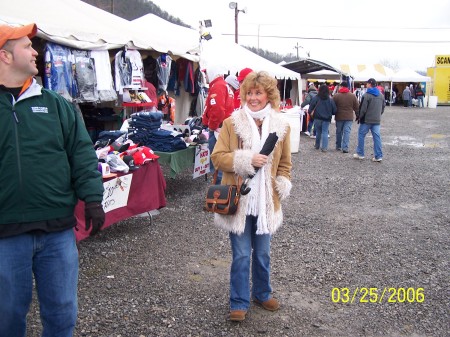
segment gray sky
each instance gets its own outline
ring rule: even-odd
[[[246,9],[246,13],[239,12],[238,17],[239,44],[263,48],[283,55],[290,53],[305,57],[306,52],[310,52],[310,57],[337,66],[341,64],[371,64],[386,60],[391,63],[396,63],[401,67],[409,67],[414,70],[423,71],[434,65],[435,55],[450,55],[450,0],[409,1],[383,0],[372,1],[356,0],[343,0],[300,1],[284,0],[273,1],[255,0],[243,0],[238,3],[238,9]],[[227,38],[234,42],[235,22],[235,10],[229,8],[229,0],[152,0],[161,8],[195,28],[199,27],[198,20],[211,19],[213,24],[212,33],[226,34]]]

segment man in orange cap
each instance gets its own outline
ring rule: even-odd
[[[0,25],[0,147],[3,151],[0,169],[0,307],[0,336],[26,336],[26,318],[32,298],[33,274],[38,295],[43,328],[42,336],[68,337],[73,335],[77,317],[78,254],[73,229],[77,223],[73,212],[78,199],[85,201],[86,230],[92,227],[91,234],[95,234],[103,224],[105,216],[102,206],[103,190],[101,175],[97,168],[98,162],[92,143],[81,119],[70,103],[55,92],[42,88],[33,77],[39,73],[36,64],[37,52],[32,47],[31,38],[37,34],[37,28],[34,23],[20,27]]]

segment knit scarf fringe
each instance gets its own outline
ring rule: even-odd
[[[246,215],[258,216],[256,234],[268,234],[269,232],[267,221],[266,200],[267,189],[265,167],[261,167],[253,178],[251,179],[250,184],[251,191],[248,195],[248,203],[246,211]],[[265,108],[257,112],[252,112],[245,104],[244,108],[252,131],[252,147],[251,149],[253,153],[259,153],[269,134],[270,115],[269,113],[272,109],[269,103]],[[254,120],[255,119],[263,119],[261,137]]]

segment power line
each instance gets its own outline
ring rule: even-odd
[[[357,39],[333,38],[310,37],[292,36],[267,35],[243,34],[239,34],[240,36],[245,37],[273,38],[288,39],[316,40],[327,41],[334,41],[357,42],[364,42],[387,43],[421,43],[425,44],[442,43],[450,43],[450,40],[396,40],[374,39]],[[235,35],[233,34],[225,33],[221,35]]]

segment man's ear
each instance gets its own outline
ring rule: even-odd
[[[1,61],[7,64],[10,64],[12,60],[12,53],[4,49],[0,49],[0,61]]]

